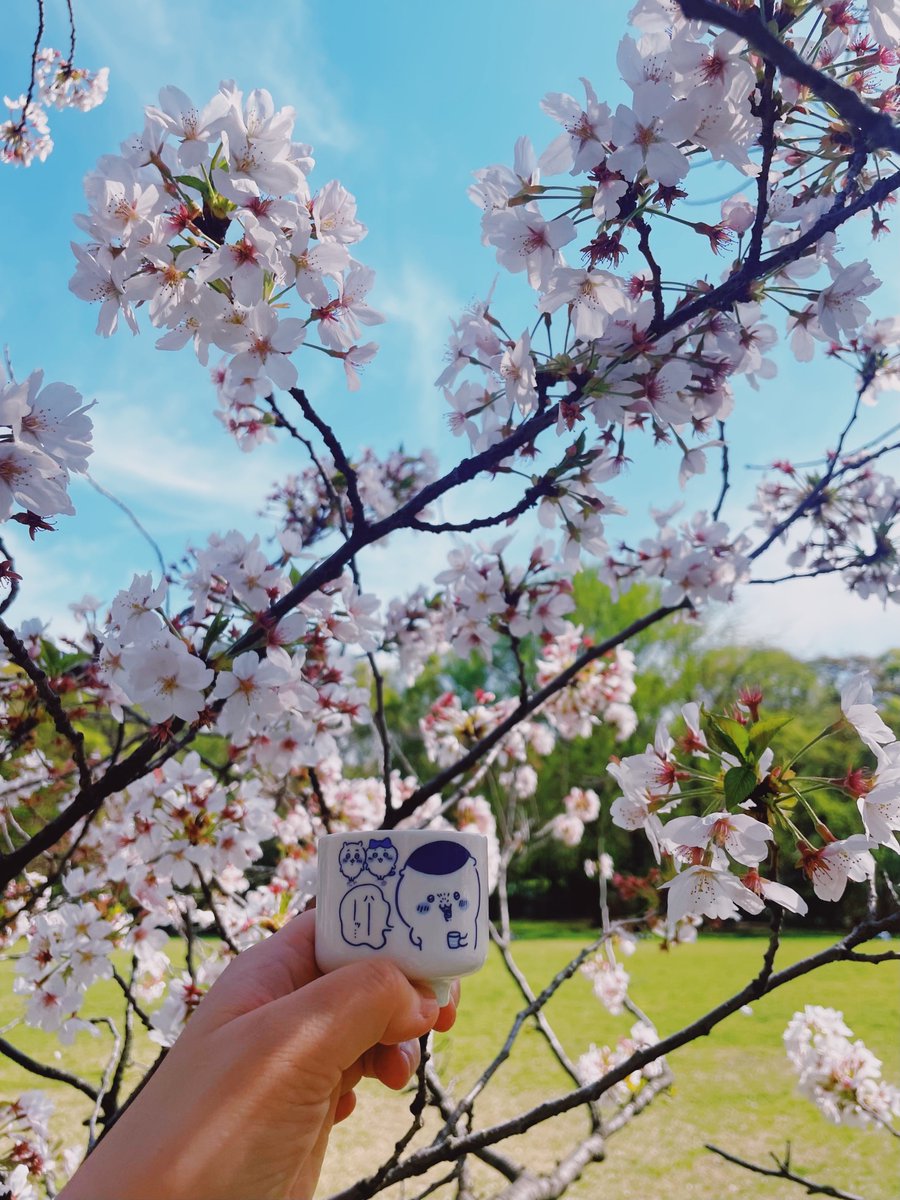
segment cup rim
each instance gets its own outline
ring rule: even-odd
[[[399,836],[405,839],[421,839],[426,838],[434,840],[473,841],[486,844],[487,840],[485,835],[472,831],[415,829],[367,829],[363,830],[351,830],[319,835],[316,842],[317,847],[324,842],[334,842],[344,839],[369,836],[373,834],[385,837]]]

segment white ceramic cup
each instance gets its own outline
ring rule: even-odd
[[[481,834],[423,830],[380,830],[326,835],[317,840],[318,874],[316,909],[316,959],[321,970],[328,971],[373,955],[383,955],[395,961],[410,979],[427,983],[434,991],[441,1006],[448,1002],[452,980],[479,970],[485,960],[489,943],[487,841]]]

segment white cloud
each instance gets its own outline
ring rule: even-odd
[[[106,57],[111,68],[111,96],[128,96],[140,106],[153,101],[160,87],[172,82],[200,101],[197,89],[215,90],[221,78],[234,78],[244,90],[263,85],[271,91],[277,105],[291,104],[297,111],[296,138],[345,151],[355,146],[358,137],[340,107],[337,68],[328,61],[318,42],[306,3],[294,0],[276,15],[268,10],[266,20],[254,21],[245,6],[227,6],[219,0],[195,0],[188,8],[171,0],[134,0],[125,8],[116,0],[97,0],[77,16],[96,51]],[[136,107],[130,122],[138,128],[141,115]]]
[[[403,345],[400,353],[406,361],[405,395],[409,397],[408,412],[415,422],[415,432],[422,443],[437,447],[442,441],[442,423],[446,408],[442,393],[435,386],[434,381],[443,369],[445,349],[450,332],[450,321],[459,315],[464,305],[440,278],[430,274],[420,263],[403,261],[396,272],[383,269],[379,276],[377,305],[391,321],[402,329]],[[400,359],[395,346],[392,351],[395,358]],[[455,440],[451,444],[460,448],[461,443]]]
[[[778,646],[801,658],[823,655],[839,656],[852,653],[878,655],[900,644],[900,625],[896,606],[883,607],[876,598],[865,600],[851,593],[839,576],[822,576],[770,585],[751,586],[743,589],[729,622],[729,631],[741,640]]]

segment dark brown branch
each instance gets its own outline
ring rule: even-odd
[[[9,609],[15,600],[19,590],[19,583],[14,571],[11,575],[6,575],[5,582],[8,584],[9,590],[8,594],[0,605],[0,618]],[[2,538],[0,538],[0,554],[14,569],[14,561]]]
[[[66,0],[67,11],[68,15],[70,30],[69,50],[68,61],[70,66],[74,64],[74,60],[76,41],[76,28],[73,7],[73,0]]]
[[[38,11],[38,26],[32,51],[31,60],[31,74],[24,107],[22,112],[21,127],[24,131],[28,110],[33,98],[36,79],[37,59],[44,31],[44,0],[35,0]]]
[[[883,932],[900,933],[900,911],[881,919],[862,921],[845,937],[833,945],[774,974],[772,964],[777,938],[772,937],[761,969],[757,976],[734,995],[686,1026],[650,1047],[635,1053],[600,1079],[560,1097],[542,1102],[525,1113],[461,1137],[452,1137],[416,1152],[397,1168],[386,1182],[391,1184],[420,1174],[437,1164],[465,1153],[470,1153],[525,1132],[546,1120],[600,1097],[632,1073],[709,1033],[721,1022],[744,1006],[788,983],[828,964],[847,960],[849,952]]]
[[[363,528],[367,525],[364,507],[358,488],[357,474],[349,461],[340,442],[329,425],[320,418],[313,408],[302,388],[291,388],[290,393],[300,407],[306,420],[319,432],[337,467],[341,472],[346,482],[348,498],[353,516],[354,528]]]
[[[722,443],[721,466],[721,486],[718,498],[712,513],[712,521],[718,521],[730,484],[730,472],[729,449],[725,435],[725,422],[719,419],[718,424],[719,436]]]
[[[322,788],[321,783],[315,768],[311,767],[308,770],[311,786],[319,805],[321,819],[327,834],[333,832],[332,816]]]
[[[637,217],[631,222],[639,233],[639,248],[651,272],[651,292],[653,300],[654,314],[651,330],[662,326],[665,318],[665,311],[662,290],[662,280],[661,269],[651,250],[650,241],[650,226],[643,217]]]
[[[520,703],[512,713],[456,761],[434,776],[429,782],[418,789],[396,809],[386,814],[385,828],[391,828],[414,812],[425,800],[438,793],[458,776],[477,764],[487,751],[491,749],[525,717],[531,714],[550,698],[569,684],[585,666],[666,617],[689,606],[686,600],[674,606],[663,606],[636,621],[608,639],[588,649],[567,668],[542,688],[532,694],[525,704]]]
[[[58,1082],[65,1083],[82,1092],[92,1100],[96,1102],[99,1094],[98,1090],[81,1078],[63,1070],[43,1064],[15,1047],[4,1038],[0,1036],[0,1053],[26,1070],[41,1077]]]
[[[806,1188],[807,1194],[830,1197],[834,1200],[864,1200],[858,1194],[847,1192],[827,1184],[817,1183],[797,1174],[790,1170],[789,1159],[789,1147],[784,1161],[773,1155],[776,1165],[776,1169],[769,1168],[750,1162],[711,1144],[706,1144],[705,1148],[724,1159],[749,1171],[766,1176],[786,1180]]]
[[[764,553],[792,524],[815,506],[830,484],[838,467],[844,443],[857,418],[862,398],[871,381],[871,373],[864,373],[856,395],[852,411],[839,437],[835,451],[829,458],[828,467],[818,482],[795,508],[781,521],[776,524],[761,544],[750,553],[749,558],[754,560]]]
[[[6,623],[0,619],[0,636],[12,660],[32,681],[57,731],[71,745],[73,758],[78,772],[80,787],[84,789],[91,786],[92,780],[85,756],[83,734],[75,729],[63,707],[60,698],[51,686],[47,676],[31,659],[25,646]]]
[[[531,1017],[540,1012],[560,987],[571,978],[586,959],[601,945],[605,938],[605,933],[586,946],[561,970],[551,980],[540,993],[535,997],[517,1014],[502,1046],[495,1056],[466,1094],[458,1103],[431,1145],[437,1145],[447,1136],[451,1134],[464,1114],[470,1111],[473,1103],[499,1068],[509,1057],[516,1039],[526,1021]]]
[[[776,131],[779,107],[774,97],[775,65],[771,60],[766,60],[761,88],[761,99],[757,110],[761,123],[760,140],[763,150],[760,173],[757,179],[757,207],[746,260],[752,265],[758,265],[762,251],[762,243],[769,207],[769,185],[772,161],[777,142]],[[765,21],[772,20],[772,0],[766,0]]]
[[[477,518],[462,522],[451,522],[431,523],[414,518],[408,523],[408,527],[423,532],[438,534],[448,532],[470,532],[510,522],[530,509],[543,497],[551,494],[555,486],[553,480],[547,475],[527,488],[520,500],[510,508],[491,517]]]
[[[900,129],[887,114],[869,106],[854,92],[811,65],[773,33],[755,8],[738,12],[712,0],[678,0],[681,10],[688,19],[710,21],[744,39],[766,59],[785,75],[808,88],[837,112],[847,124],[859,130],[866,145],[872,149],[888,149],[900,154]]]
[[[360,1196],[371,1196],[381,1190],[382,1181],[387,1177],[397,1164],[408,1145],[423,1126],[424,1122],[423,1114],[427,1103],[427,1085],[426,1072],[430,1056],[429,1047],[429,1034],[419,1037],[420,1059],[416,1075],[417,1082],[415,1095],[410,1106],[412,1121],[407,1130],[396,1143],[393,1150],[388,1158],[371,1177],[359,1181],[355,1187],[359,1189]]]
[[[750,284],[756,280],[775,273],[785,266],[803,257],[803,251],[813,248],[824,235],[837,229],[853,216],[884,201],[900,187],[900,169],[880,180],[850,203],[845,203],[846,198],[842,192],[834,205],[807,230],[792,242],[763,258],[757,267],[747,262],[718,287],[676,307],[667,319],[659,333],[665,334],[713,309],[726,311],[736,303],[751,299]]]
[[[231,936],[225,926],[218,911],[210,885],[204,878],[199,868],[197,868],[197,873],[204,898],[213,918],[214,926],[221,939],[228,947],[234,955],[240,954],[240,949]]]
[[[449,1119],[456,1107],[440,1080],[432,1062],[428,1062],[426,1076],[432,1102],[445,1120]],[[491,1148],[484,1148],[474,1152],[476,1157],[511,1182],[518,1178],[522,1172],[522,1168],[506,1156]]]

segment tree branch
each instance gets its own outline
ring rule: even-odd
[[[841,1190],[830,1185],[816,1183],[791,1171],[789,1164],[789,1148],[783,1161],[773,1155],[778,1169],[767,1168],[750,1162],[711,1144],[705,1144],[705,1148],[724,1159],[749,1171],[766,1176],[781,1179],[795,1183],[806,1188],[808,1194],[830,1197],[834,1200],[864,1200],[859,1195]]]
[[[845,937],[831,946],[775,974],[771,973],[775,939],[771,939],[761,970],[744,988],[693,1022],[648,1048],[634,1053],[599,1080],[564,1095],[541,1103],[525,1113],[461,1137],[450,1137],[414,1153],[391,1174],[385,1185],[418,1175],[439,1163],[472,1152],[527,1131],[546,1120],[600,1097],[635,1071],[710,1032],[725,1019],[747,1004],[827,964],[846,960],[849,952],[883,932],[900,933],[900,910],[882,919],[862,921]]]
[[[346,480],[348,498],[353,516],[354,528],[364,528],[367,524],[364,507],[358,488],[357,476],[345,453],[341,444],[331,428],[315,412],[303,389],[294,387],[290,389],[290,393],[300,407],[306,419],[320,434],[336,465]]]
[[[6,623],[0,619],[0,636],[12,660],[29,678],[35,686],[46,710],[53,720],[56,730],[71,745],[73,758],[78,772],[80,787],[84,789],[91,786],[92,778],[85,758],[83,734],[75,729],[63,707],[60,698],[51,686],[47,676],[31,659],[25,646]]]
[[[4,1038],[0,1036],[0,1053],[26,1070],[41,1077],[58,1082],[65,1083],[82,1092],[92,1100],[96,1102],[99,1094],[98,1090],[81,1078],[63,1070],[41,1063],[15,1047]]]
[[[858,95],[808,63],[771,31],[755,8],[738,12],[712,0],[678,0],[679,6],[687,19],[711,21],[744,39],[766,59],[785,75],[808,88],[823,101],[832,107],[848,124],[859,129],[867,146],[872,149],[888,149],[900,154],[900,129],[888,115],[867,105]]]
[[[433,523],[412,518],[407,527],[424,532],[436,534],[448,532],[471,532],[503,523],[508,523],[534,506],[539,500],[553,491],[554,484],[549,476],[544,476],[541,480],[527,488],[520,500],[509,509],[490,517],[476,518],[463,522],[449,522]]]
[[[677,605],[660,607],[604,641],[588,649],[568,667],[542,688],[532,694],[525,704],[521,703],[508,716],[456,761],[434,776],[429,782],[418,789],[397,808],[386,813],[384,828],[393,828],[400,821],[413,814],[424,801],[438,793],[458,776],[472,767],[525,717],[536,710],[547,700],[570,683],[584,667],[637,634],[675,612],[690,606],[685,599]]]

